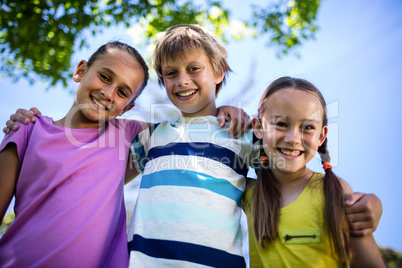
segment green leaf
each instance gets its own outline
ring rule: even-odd
[[[220,0],[199,1],[195,4],[189,0],[176,1],[172,0],[68,0],[64,1],[52,0],[36,0],[26,1],[14,0],[3,3],[0,12],[0,45],[1,51],[0,72],[17,80],[21,77],[33,83],[37,81],[51,81],[46,84],[53,86],[59,83],[66,88],[71,66],[70,62],[74,52],[75,43],[80,49],[88,45],[81,32],[86,29],[95,36],[101,33],[103,28],[119,25],[123,25],[128,28],[135,26],[143,33],[134,40],[139,45],[151,46],[154,42],[155,35],[170,26],[181,23],[197,23],[206,27],[224,42],[235,41],[241,41],[245,36],[262,37],[267,38],[267,44],[277,47],[277,55],[285,55],[302,44],[304,40],[313,39],[318,28],[315,22],[320,4],[320,0],[277,0],[273,3],[265,5],[251,3],[252,11],[248,19],[241,21],[234,21],[231,16],[230,8],[225,7]]]

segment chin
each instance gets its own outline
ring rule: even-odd
[[[278,171],[285,173],[294,173],[302,169],[305,166],[296,166],[292,165],[292,166],[287,165],[283,166],[284,165],[277,165],[277,167],[275,167],[279,170]]]

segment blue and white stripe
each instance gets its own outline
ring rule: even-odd
[[[258,152],[253,146],[251,131],[239,139],[230,139],[227,134],[227,129],[220,129],[216,117],[202,117],[198,118],[185,118],[173,125],[166,122],[141,132],[132,146],[139,169],[144,171],[137,203],[129,229],[129,236],[131,255],[130,264],[136,267],[152,266],[157,267],[163,266],[184,267],[189,264],[193,265],[220,267],[245,267],[245,262],[241,252],[242,238],[240,223],[241,211],[240,200],[244,190],[246,176],[250,160],[257,156]]]

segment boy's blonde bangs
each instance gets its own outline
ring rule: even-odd
[[[159,84],[163,85],[162,70],[162,64],[185,58],[190,53],[196,49],[201,49],[209,59],[215,75],[221,75],[222,72],[226,72],[222,82],[217,87],[217,92],[219,91],[225,81],[227,73],[231,70],[227,62],[227,53],[225,47],[208,31],[204,28],[198,25],[176,25],[167,29],[167,31],[157,34],[157,44],[156,46],[152,64],[158,76]]]
[[[192,39],[192,37],[184,35],[185,36],[180,36],[176,34],[169,37],[167,36],[162,36],[161,39],[165,39],[159,41],[155,51],[153,65],[160,67],[162,64],[179,59],[184,59],[191,52],[196,49],[200,49],[207,53],[204,49],[205,46],[197,39]]]

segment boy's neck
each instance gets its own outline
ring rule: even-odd
[[[193,113],[186,113],[182,111],[181,110],[183,117],[196,117],[211,116],[215,116],[215,118],[218,114],[218,109],[215,107],[212,109],[200,111]]]

